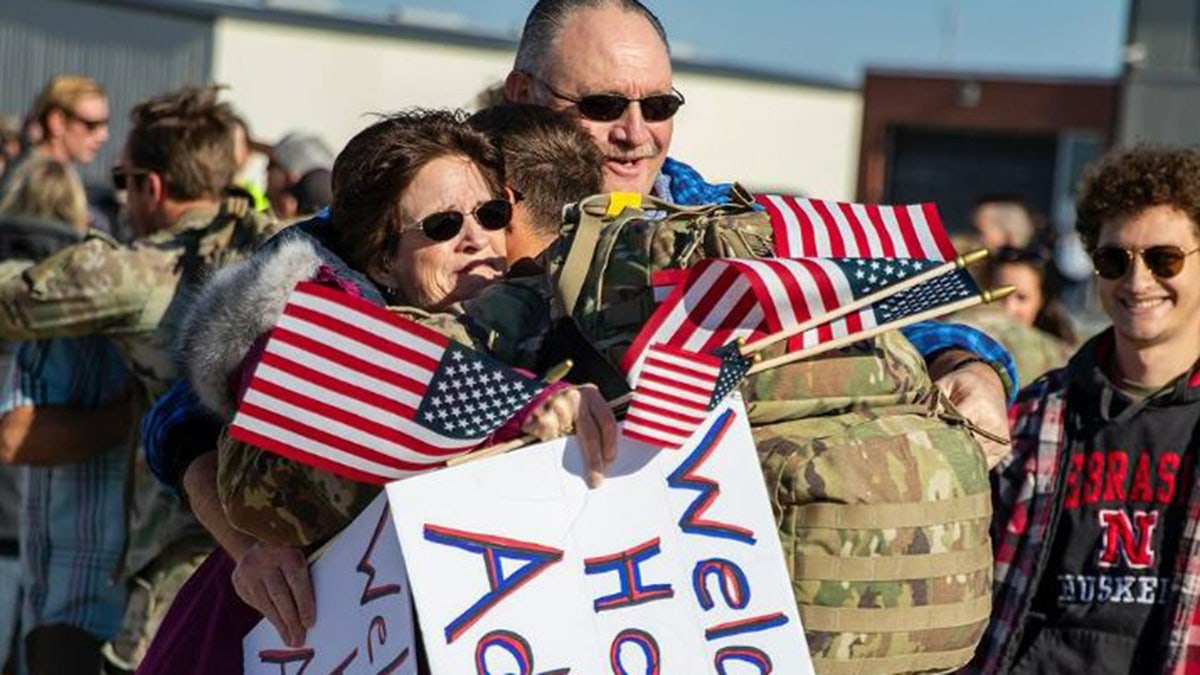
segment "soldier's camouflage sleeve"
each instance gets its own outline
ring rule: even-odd
[[[38,339],[89,334],[117,329],[135,319],[143,310],[155,285],[155,270],[147,273],[137,251],[122,247],[107,237],[92,235],[83,242],[65,249],[33,266],[7,265],[0,267],[0,337],[7,339]]]
[[[231,525],[265,542],[278,546],[305,547],[324,542],[350,524],[380,491],[379,486],[353,481],[233,439],[226,428],[218,442],[218,492],[224,512]]]

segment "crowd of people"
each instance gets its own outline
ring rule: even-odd
[[[676,205],[736,204],[745,197],[670,156],[674,117],[686,101],[673,85],[668,37],[658,18],[638,0],[539,0],[530,12],[501,101],[476,112],[413,109],[379,118],[334,154],[318,137],[298,131],[265,146],[214,87],[186,87],[136,104],[111,177],[122,207],[113,215],[89,204],[78,173],[107,141],[110,110],[102,85],[82,75],[59,75],[46,84],[23,121],[0,129],[4,163],[0,214],[0,673],[220,673],[241,671],[241,637],[265,617],[289,645],[301,646],[317,615],[307,557],[352,521],[380,489],[236,440],[228,429],[291,290],[301,280],[326,284],[393,311],[539,376],[567,350],[580,368],[546,389],[488,439],[579,437],[590,484],[599,490],[617,451],[618,420],[606,401],[615,365],[649,310],[629,284],[585,304],[563,290],[571,268],[588,219],[564,207],[601,193],[635,193]],[[1002,304],[876,338],[873,348],[820,357],[744,385],[765,476],[777,489],[776,513],[817,672],[1183,672],[1200,665],[1198,491],[1193,493],[1200,381],[1200,153],[1176,147],[1114,151],[1090,169],[1080,190],[1076,230],[1094,270],[1094,290],[1111,327],[1081,335],[1059,296],[1063,283],[1082,283],[1058,261],[1035,213],[1013,196],[983,197],[972,221],[977,243],[992,251],[985,280],[1017,289]],[[789,509],[811,503],[856,510],[861,526],[843,526],[834,545],[825,526],[801,523]],[[627,263],[649,265],[661,255],[631,227]],[[855,577],[819,576],[796,559],[832,558]],[[716,224],[705,241],[674,248],[704,251],[707,240],[748,238]],[[247,179],[253,156],[267,157],[262,181]],[[894,565],[854,566],[843,559],[891,558]]]

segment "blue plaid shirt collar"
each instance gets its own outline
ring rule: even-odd
[[[659,175],[656,179],[653,192],[657,196],[678,205],[695,205],[727,202],[730,197],[730,184],[710,184],[693,167],[669,157],[665,161]]]

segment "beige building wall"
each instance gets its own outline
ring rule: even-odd
[[[272,142],[291,129],[304,128],[324,136],[336,150],[371,120],[368,112],[394,110],[413,105],[474,108],[477,93],[505,77],[513,61],[510,50],[427,42],[386,35],[280,24],[228,16],[217,19],[213,44],[213,80],[231,86],[230,98],[251,122],[257,137]],[[798,192],[834,199],[852,199],[855,187],[861,117],[861,95],[856,91],[742,78],[681,69],[675,79],[688,101],[677,118],[672,155],[695,166],[711,180],[738,180],[753,188]]]

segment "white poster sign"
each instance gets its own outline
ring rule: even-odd
[[[719,674],[810,673],[812,669],[743,405],[739,399],[719,407],[681,450],[659,450],[622,437],[617,461],[600,489],[587,488],[580,452],[573,437],[388,485],[388,492],[412,584],[427,653],[434,673],[549,675],[612,673]]]
[[[336,537],[310,568],[317,611],[316,623],[307,633],[305,647],[289,648],[270,623],[264,620],[245,636],[243,643],[244,672],[248,674],[281,675],[352,673],[394,673],[398,675],[417,674],[411,590],[385,496],[381,494],[355,521]]]

